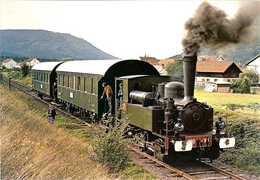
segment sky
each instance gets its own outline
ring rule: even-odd
[[[49,0],[51,1],[40,0],[36,1],[30,0],[25,1],[17,0],[0,0],[0,29],[41,29],[55,32],[71,34],[76,37],[84,39],[96,47],[107,53],[122,59],[127,59],[132,58],[136,59],[140,56],[145,56],[155,57],[158,59],[164,59],[182,52],[182,48],[181,41],[184,35],[184,25],[187,20],[192,17],[197,8],[203,1],[199,0],[191,1],[183,0],[139,1],[88,1],[84,0],[78,1],[57,1]],[[236,12],[240,5],[240,1],[207,1],[225,11],[231,18]]]

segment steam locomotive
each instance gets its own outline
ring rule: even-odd
[[[224,121],[220,118],[214,123],[213,116],[213,108],[206,104],[198,101],[194,96],[194,87],[197,56],[184,56],[183,61],[184,79],[184,83],[169,76],[161,76],[159,72],[153,66],[146,62],[138,60],[95,60],[43,63],[35,65],[32,69],[33,85],[33,89],[37,91],[40,96],[44,94],[56,99],[58,99],[59,104],[65,104],[78,110],[83,115],[90,113],[100,119],[107,110],[106,102],[99,99],[103,91],[102,82],[110,84],[114,91],[114,95],[112,99],[113,110],[112,114],[116,114],[119,109],[121,118],[127,117],[129,121],[126,132],[127,137],[135,137],[138,145],[144,150],[148,150],[153,153],[155,157],[163,161],[175,161],[185,158],[197,159],[204,158],[209,158],[211,161],[218,158],[221,150],[225,148],[235,147],[235,139],[229,137],[228,133],[223,131],[226,125]],[[119,89],[119,84],[123,84],[123,101],[119,103],[116,95]],[[57,80],[57,96],[53,91],[53,83]],[[215,129],[212,128],[215,123]]]

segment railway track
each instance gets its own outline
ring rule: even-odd
[[[175,179],[178,180],[185,179],[194,180],[198,179],[207,180],[215,180],[224,179],[226,180],[231,179],[237,180],[241,180],[245,179],[241,177],[232,173],[232,171],[224,166],[222,168],[214,166],[214,165],[206,161],[199,161],[193,160],[195,161],[182,162],[177,165],[171,165],[163,162],[146,153],[141,151],[140,149],[131,147],[133,148],[131,149],[136,153],[140,155],[139,157],[136,157],[135,161],[137,161],[150,172],[154,174],[155,171],[156,173],[156,177],[157,175],[158,179],[165,180],[171,180]]]
[[[159,179],[165,180],[169,179],[176,179],[180,180],[183,179],[188,179],[192,180],[197,179],[211,180],[216,179],[227,179],[242,180],[243,178],[236,175],[229,171],[229,170],[217,167],[212,164],[208,162],[201,162],[197,161],[181,163],[180,165],[173,165],[167,164],[142,151],[138,148],[130,146],[133,152],[134,152],[133,159],[136,163],[142,166],[147,169],[147,171],[152,173]],[[73,122],[81,126],[85,126],[89,128],[95,127],[91,124],[86,122],[84,118],[77,117],[67,112],[51,101],[51,99],[46,98],[42,100],[34,92],[31,87],[27,86],[7,78],[3,78],[3,83],[8,86],[10,91],[14,88],[19,90],[32,97],[36,100],[42,103],[46,107],[51,104],[56,106],[56,110],[63,116],[70,118],[72,122]]]
[[[9,86],[9,89],[10,91],[16,89],[23,92],[27,95],[35,99],[31,99],[42,103],[42,105],[47,107],[50,105],[52,105],[57,108],[55,108],[57,112],[63,116],[71,119],[73,123],[75,123],[81,126],[85,126],[92,127],[92,124],[91,124],[87,122],[83,119],[75,116],[65,110],[64,109],[64,108],[53,102],[51,101],[53,100],[45,97],[42,99],[39,98],[32,88],[28,86],[18,82],[4,77],[2,80],[5,85]]]

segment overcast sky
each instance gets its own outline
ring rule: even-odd
[[[24,1],[0,0],[0,14],[1,18],[0,25],[0,29],[40,29],[63,33],[67,33],[87,41],[103,51],[119,58],[125,59],[130,58],[137,58],[146,55],[162,59],[181,53],[182,51],[181,41],[184,33],[184,24],[193,14],[202,1],[183,1],[179,0],[165,1],[43,1],[34,1],[30,0]],[[241,1],[208,1],[212,4],[223,10],[232,17],[236,12]]]

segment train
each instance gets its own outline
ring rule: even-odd
[[[87,60],[59,62],[44,62],[35,65],[32,69],[32,88],[41,96],[46,95],[55,100],[57,104],[62,104],[67,106],[71,109],[76,109],[81,115],[90,114],[99,119],[105,116],[108,109],[106,99],[100,99],[103,90],[102,83],[106,82],[113,88],[112,104],[112,116],[116,116],[128,119],[128,125],[125,132],[127,137],[134,138],[140,148],[151,153],[157,158],[166,162],[174,162],[185,159],[196,159],[207,158],[211,161],[218,158],[221,151],[227,148],[231,148],[235,146],[235,138],[230,136],[225,130],[226,123],[220,116],[214,121],[214,112],[212,107],[203,102],[199,102],[194,96],[194,91],[197,56],[183,56],[183,64],[184,80],[167,76],[162,76],[154,66],[144,61],[131,59],[127,60]],[[123,85],[123,95],[122,102],[119,102],[117,95],[119,89],[119,85]],[[55,93],[52,85],[57,83],[57,90]]]

